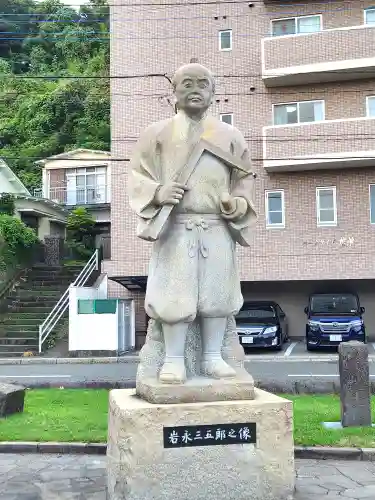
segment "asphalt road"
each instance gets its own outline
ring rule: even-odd
[[[289,388],[294,382],[323,384],[338,381],[338,371],[337,354],[333,351],[314,354],[306,353],[304,346],[293,343],[285,346],[281,353],[270,354],[265,351],[247,354],[246,367],[256,381],[266,388],[273,385]],[[134,386],[137,367],[136,357],[129,357],[128,362],[116,363],[86,363],[5,365],[0,365],[0,382],[17,383],[30,387],[49,385],[66,387],[81,384],[117,384],[130,387]],[[370,377],[375,384],[375,347],[369,343]]]

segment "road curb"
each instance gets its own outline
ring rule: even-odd
[[[58,358],[36,357],[4,358],[0,358],[0,365],[43,365],[47,364],[51,365],[58,364],[113,364],[120,363],[135,364],[139,362],[139,355],[127,355],[120,357],[98,357],[76,358]],[[313,362],[328,363],[326,362],[334,363],[338,362],[338,355],[328,356],[295,356],[291,357],[268,355],[261,356],[257,355],[247,355],[245,359],[245,363],[270,362],[290,363]],[[369,362],[371,363],[375,362],[375,355],[369,355]]]
[[[254,384],[258,388],[275,394],[298,395],[327,394],[340,394],[340,388],[339,377],[335,381],[315,380],[298,381],[288,380],[283,381],[275,380],[254,380]],[[27,383],[17,382],[13,382],[8,380],[9,383],[16,383],[28,389],[105,389],[109,390],[114,389],[135,389],[136,383],[134,379],[125,379],[114,382],[92,381],[86,381],[72,382],[65,380],[59,380],[53,379],[49,381],[28,381]],[[375,394],[375,380],[370,382],[370,390],[371,394]]]
[[[345,448],[323,447],[296,446],[295,449],[295,458],[302,459],[327,460],[340,460],[363,461],[375,461],[375,448]]]
[[[61,455],[65,454],[106,455],[107,445],[104,443],[75,443],[53,442],[0,442],[0,453],[14,454],[16,453],[53,454],[57,454]],[[375,448],[341,448],[319,447],[297,446],[294,449],[295,458],[300,459],[329,460],[340,460],[375,461]]]

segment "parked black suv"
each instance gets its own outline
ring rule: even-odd
[[[288,327],[285,313],[276,302],[268,301],[246,301],[241,310],[236,317],[237,331],[241,343],[245,348],[252,347],[281,349],[284,342],[288,340]]]

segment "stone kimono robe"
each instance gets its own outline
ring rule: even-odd
[[[250,242],[249,228],[257,218],[251,201],[253,176],[244,177],[238,170],[232,170],[210,155],[204,153],[188,183],[188,188],[179,204],[175,206],[165,228],[154,245],[149,271],[145,305],[146,312],[150,317],[163,323],[192,322],[197,316],[216,317],[228,317],[238,312],[243,303],[236,262],[235,249],[236,241],[246,247]],[[141,137],[131,162],[130,195],[131,207],[140,219],[140,224],[154,217],[161,209],[153,204],[156,188],[171,180],[176,172],[186,163],[189,146],[196,143],[201,137],[240,158],[248,160],[248,151],[244,138],[238,130],[210,116],[197,123],[192,121],[184,113],[180,112],[171,119],[151,125]],[[221,215],[220,195],[225,191],[246,201],[246,208],[242,217],[234,222],[225,221]]]

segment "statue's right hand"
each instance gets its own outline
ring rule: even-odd
[[[161,185],[156,192],[155,195],[154,201],[157,205],[161,206],[169,204],[172,205],[176,205],[180,202],[184,195],[185,191],[188,190],[187,186],[176,182],[172,182],[164,185]]]

